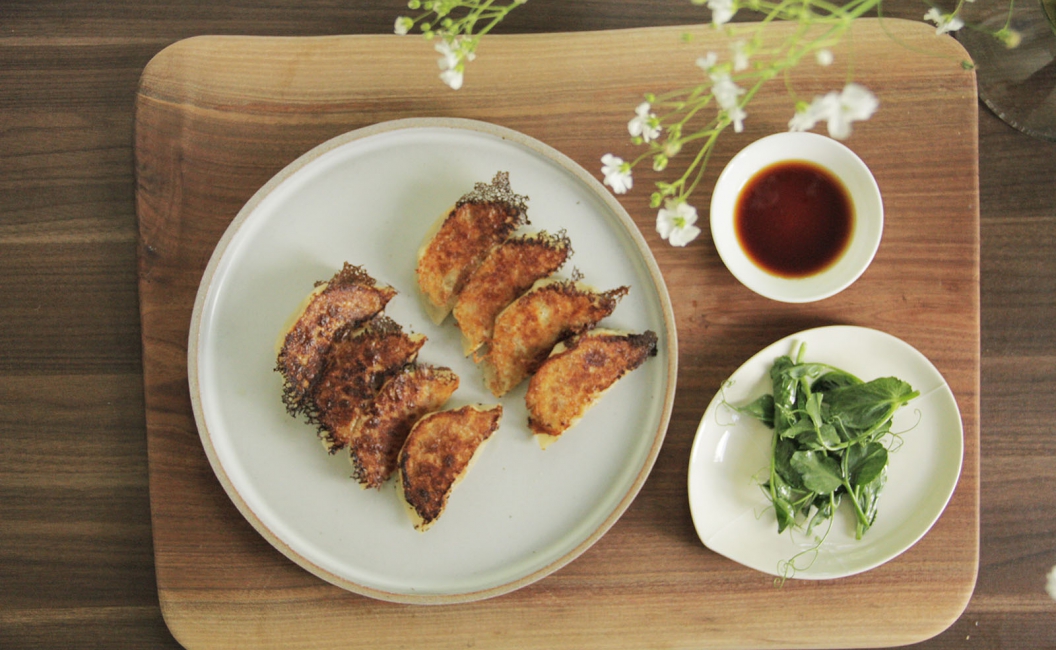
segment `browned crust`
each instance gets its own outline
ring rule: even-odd
[[[657,354],[657,334],[648,330],[640,334],[594,332],[565,341],[565,349],[550,356],[530,379],[525,399],[529,415],[529,428],[536,434],[558,436],[572,426],[596,401],[599,397],[622,377],[642,365],[647,358]]]
[[[346,262],[341,270],[330,280],[324,283],[325,287],[310,299],[303,312],[285,336],[278,355],[276,369],[284,379],[282,400],[291,416],[305,413],[310,407],[310,396],[334,339],[344,330],[358,327],[381,312],[397,292],[392,287],[378,286],[373,278],[361,267]]]
[[[422,418],[412,429],[399,455],[398,464],[400,485],[403,498],[419,519],[415,527],[423,530],[433,524],[444,510],[452,490],[464,474],[478,449],[498,429],[503,410],[501,405],[482,407],[470,405],[457,409],[433,413]]]
[[[530,288],[537,280],[547,277],[559,269],[572,253],[571,243],[564,230],[553,235],[546,232],[511,238],[493,249],[469,279],[459,296],[452,313],[464,337],[464,353],[469,354],[475,351],[491,337],[495,319],[502,310]]]
[[[459,386],[459,377],[451,369],[424,365],[411,365],[405,367],[384,384],[365,413],[353,430],[349,446],[354,479],[367,488],[379,488],[396,469],[398,455],[414,423],[426,414],[439,410]]]
[[[485,382],[494,396],[502,396],[538,369],[558,341],[588,330],[613,312],[619,301],[630,289],[625,286],[604,292],[595,292],[573,281],[545,283],[526,293],[501,312],[496,320],[488,354],[484,362]]]
[[[526,197],[519,196],[510,191],[508,174],[500,171],[490,185],[478,183],[474,191],[462,197],[421,252],[416,270],[419,288],[427,303],[444,314],[451,309],[458,294],[489,251],[504,240],[519,226],[526,223]]]
[[[475,183],[474,189],[461,197],[456,203],[456,208],[468,203],[488,203],[505,205],[510,211],[526,213],[528,197],[516,194],[512,190],[509,179],[509,173],[501,171],[496,173],[491,183]]]
[[[375,318],[359,331],[346,333],[334,341],[312,395],[312,409],[308,414],[311,421],[318,425],[321,437],[332,453],[346,446],[351,428],[369,407],[383,383],[407,364],[413,361],[426,339],[424,335],[403,333],[401,326],[384,315]]]

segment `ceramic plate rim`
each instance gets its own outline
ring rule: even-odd
[[[545,143],[517,131],[491,123],[461,118],[422,117],[386,121],[344,133],[318,145],[297,158],[265,183],[245,204],[222,235],[210,257],[196,294],[191,320],[187,351],[188,381],[195,422],[211,468],[232,502],[253,528],[286,557],[316,576],[351,592],[386,601],[413,604],[443,604],[469,602],[502,595],[536,582],[576,559],[606,533],[630,505],[648,477],[664,440],[671,416],[677,379],[678,345],[673,308],[659,267],[646,241],[625,209],[595,178],[569,157]],[[213,443],[210,427],[203,412],[201,397],[201,358],[203,315],[212,308],[210,302],[216,293],[217,273],[226,252],[260,205],[289,179],[327,153],[369,138],[412,129],[448,129],[486,135],[508,141],[561,168],[604,206],[607,213],[601,219],[611,228],[619,228],[621,235],[629,239],[651,281],[651,289],[660,305],[665,339],[664,353],[666,386],[648,451],[618,503],[597,527],[584,536],[575,547],[540,568],[497,586],[447,592],[409,593],[380,589],[348,579],[315,564],[268,528],[240,494],[237,486],[225,468]]]
[[[964,449],[963,422],[956,399],[948,383],[931,361],[917,349],[897,337],[877,329],[848,325],[828,325],[800,331],[775,341],[752,355],[722,385],[728,387],[730,381],[741,382],[765,381],[758,368],[764,365],[768,367],[779,354],[791,354],[793,343],[808,342],[806,358],[811,359],[810,350],[824,346],[827,337],[852,336],[896,346],[924,372],[939,383],[920,398],[936,395],[940,407],[952,408],[954,433],[936,434],[944,441],[954,440],[957,444],[955,465],[947,468],[948,482],[940,486],[942,492],[932,505],[933,511],[926,513],[927,521],[917,527],[902,544],[875,555],[867,562],[842,566],[836,570],[800,570],[792,576],[797,579],[824,580],[843,578],[873,569],[901,555],[924,537],[944,512],[957,486],[963,466]],[[775,576],[781,575],[776,565],[760,559],[759,553],[745,546],[731,546],[714,542],[726,525],[736,525],[733,519],[750,515],[757,518],[767,502],[756,484],[752,486],[759,494],[750,511],[742,511],[736,518],[730,514],[745,506],[743,502],[726,511],[724,516],[711,516],[701,490],[710,463],[705,456],[719,426],[711,424],[724,396],[721,388],[711,401],[701,418],[690,452],[687,485],[691,514],[697,535],[707,548],[747,567]],[[787,534],[779,536],[774,528],[772,539],[758,540],[758,545],[773,550],[781,547],[781,553],[792,547]],[[749,418],[745,416],[734,424],[721,426],[732,432],[748,426],[764,427],[760,424],[744,424]],[[717,497],[729,506],[733,501],[732,490]],[[891,456],[892,467],[901,460],[897,452]],[[901,464],[913,460],[903,457]],[[710,492],[708,497],[714,500],[717,496]],[[885,505],[881,500],[880,509],[882,514]],[[867,536],[860,544],[870,543]],[[859,359],[868,355],[857,353]]]

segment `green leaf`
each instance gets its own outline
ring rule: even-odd
[[[774,508],[778,524],[778,532],[782,532],[790,525],[795,525],[795,509],[793,505],[795,498],[794,493],[779,475],[775,474],[763,486]]]
[[[778,521],[778,532],[782,532],[789,526],[796,526],[798,516],[807,514],[816,495],[808,491],[791,486],[778,474],[774,474],[771,481],[767,482],[764,486],[775,509]]]
[[[807,526],[806,531],[809,536],[817,526],[830,520],[833,516],[840,503],[840,493],[834,493],[826,496],[819,496],[814,503],[816,509]]]
[[[844,476],[852,487],[872,483],[884,470],[888,462],[888,451],[882,444],[874,442],[863,444],[855,444],[848,447],[843,457],[843,468]]]
[[[828,373],[835,371],[846,375],[847,374],[837,370],[826,364],[804,362],[793,365],[788,371],[789,376],[798,380],[805,378],[809,380],[814,381]]]
[[[791,440],[787,439],[783,439],[778,441],[775,447],[772,462],[776,472],[788,485],[798,489],[806,489],[800,474],[791,464],[791,459],[793,455],[797,450],[797,445]]]
[[[791,377],[791,370],[795,365],[789,356],[785,355],[777,358],[774,362],[769,372],[771,381],[774,386],[774,394],[775,402],[787,407],[793,403],[796,380],[798,378]]]
[[[908,383],[894,377],[886,377],[855,385],[844,386],[830,391],[825,395],[833,418],[837,417],[847,431],[867,432],[876,427],[882,426],[894,413],[897,409],[919,395]]]
[[[855,385],[865,383],[853,375],[844,371],[830,368],[828,372],[817,378],[812,385],[813,392],[825,393],[840,387]]]
[[[801,435],[813,433],[815,430],[813,423],[808,419],[799,419],[781,433],[779,437],[786,438],[791,438],[798,439]]]
[[[817,451],[820,450],[831,450],[839,446],[842,442],[834,426],[829,424],[825,424],[818,428],[809,427],[809,430],[803,432],[796,436],[796,442],[805,448]]]
[[[765,394],[743,407],[736,407],[730,406],[737,412],[755,418],[770,428],[774,428],[774,402],[772,394]]]
[[[795,514],[793,506],[786,500],[780,497],[775,497],[771,500],[774,506],[778,524],[778,532],[781,533],[790,526],[795,526]]]
[[[886,467],[871,482],[858,486],[854,496],[859,511],[864,515],[864,521],[860,517],[856,525],[856,539],[860,540],[864,534],[875,522],[878,511],[879,496],[886,482],[887,475]]]
[[[823,422],[822,411],[822,403],[823,395],[815,393],[810,395],[807,400],[805,410],[814,427],[820,428]]]
[[[843,485],[839,464],[836,460],[823,452],[815,451],[798,451],[792,454],[790,461],[791,465],[800,475],[806,488],[821,495],[829,494]]]
[[[795,413],[798,389],[798,380],[790,376],[789,370],[794,364],[789,356],[782,356],[777,359],[771,368],[770,375],[773,390],[774,410],[774,427],[779,435],[796,421]]]

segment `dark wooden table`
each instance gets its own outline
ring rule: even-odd
[[[140,73],[152,56],[174,41],[198,34],[314,35],[389,32],[405,4],[396,0],[222,2],[156,0],[98,3],[81,0],[7,0],[0,9],[0,648],[176,647],[158,608],[152,553],[136,271],[136,225],[133,162],[133,100]],[[1056,648],[1056,606],[1044,592],[1045,574],[1056,562],[1056,440],[1052,432],[1056,369],[1056,144],[1025,137],[981,108],[979,127],[981,215],[981,542],[978,584],[964,615],[945,632],[919,646],[929,648]],[[686,0],[534,0],[511,17],[502,31],[523,32],[634,27],[702,22],[705,14]],[[885,14],[917,19],[925,8],[908,0],[885,6]]]

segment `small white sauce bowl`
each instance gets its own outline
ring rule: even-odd
[[[812,302],[833,296],[849,286],[862,275],[871,262],[880,244],[883,228],[883,206],[879,188],[870,170],[854,152],[832,138],[810,132],[788,132],[767,136],[750,144],[733,157],[719,176],[714,189],[710,209],[710,223],[713,241],[724,264],[739,281],[754,292],[773,300],[790,303]],[[764,270],[749,258],[739,242],[735,227],[735,212],[738,198],[747,183],[761,170],[774,164],[788,161],[806,161],[826,169],[844,185],[853,204],[854,224],[850,239],[843,254],[824,270],[810,276],[793,278],[782,277]]]

